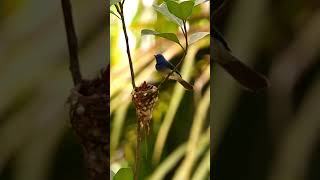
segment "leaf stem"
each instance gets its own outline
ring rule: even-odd
[[[122,19],[115,13],[111,11],[111,15],[112,14],[118,18],[120,20]]]

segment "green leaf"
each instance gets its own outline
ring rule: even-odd
[[[182,47],[182,46],[179,41],[176,35],[177,34],[171,33],[161,33],[148,29],[144,29],[141,31],[141,35],[153,35],[161,37],[177,43],[178,44]]]
[[[193,8],[195,4],[195,2],[191,0],[187,1],[180,2],[180,3],[176,1],[170,0],[166,0],[166,2],[168,9],[171,13],[177,17],[178,17],[183,20],[185,20],[189,17],[191,16]]]
[[[166,4],[164,3],[163,3],[159,6],[154,4],[153,6],[156,11],[157,11],[163,15],[170,21],[174,22],[175,23],[179,26],[182,27],[183,25],[183,24],[182,20],[178,18],[174,15],[170,13]]]
[[[189,41],[189,45],[194,43],[198,41],[211,33],[208,32],[199,32],[192,34],[190,37]]]
[[[114,180],[132,180],[134,179],[134,175],[132,169],[130,168],[121,168],[115,175],[113,179]]]
[[[110,0],[110,7],[113,5],[118,3],[122,1],[120,0]]]
[[[196,0],[195,3],[194,7],[195,6],[196,6],[202,3],[208,2],[210,0]]]

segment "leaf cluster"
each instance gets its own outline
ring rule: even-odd
[[[210,0],[190,0],[179,2],[175,0],[165,0],[162,4],[158,5],[153,5],[153,8],[158,12],[164,16],[170,21],[174,23],[180,27],[181,29],[185,28],[186,24],[186,22],[188,19],[192,14],[194,7],[202,3],[209,1]],[[184,49],[175,33],[167,32],[162,33],[152,30],[148,29],[144,29],[141,31],[141,35],[154,35],[172,41],[176,43]],[[188,41],[188,45],[190,45],[198,41],[207,35],[209,35],[209,32],[198,32],[191,35],[189,40]]]

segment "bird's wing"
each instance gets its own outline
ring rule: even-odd
[[[165,65],[172,70],[176,67],[171,63],[168,61],[164,61]]]
[[[171,70],[175,69],[175,66],[171,63],[169,61],[165,61],[166,66],[170,68]],[[176,69],[175,71],[176,73],[181,76],[181,75]]]
[[[174,70],[175,68],[175,66],[168,61],[164,59],[158,64],[157,62],[156,67],[157,69],[157,64],[159,66],[163,66],[171,70]],[[181,78],[181,74],[176,70],[175,71]]]

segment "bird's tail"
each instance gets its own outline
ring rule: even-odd
[[[181,78],[178,78],[177,81],[186,89],[190,91],[193,91],[193,86]]]
[[[232,57],[232,59],[233,60],[222,63],[218,63],[223,66],[226,71],[230,74],[241,84],[245,87],[250,90],[255,91],[265,88],[269,86],[269,83],[268,79],[261,74],[255,71],[248,67],[235,57]]]

